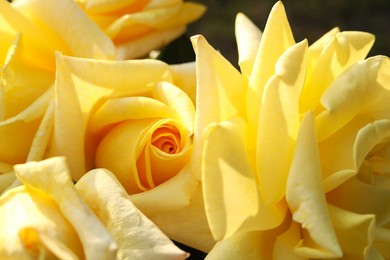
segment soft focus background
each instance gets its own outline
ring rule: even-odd
[[[310,44],[332,28],[337,26],[342,30],[356,30],[369,32],[376,35],[376,41],[372,50],[369,55],[383,54],[390,57],[390,0],[286,0],[281,2],[283,2],[295,39],[297,42],[307,38]],[[187,35],[201,34],[205,36],[208,41],[236,66],[237,64],[237,57],[236,44],[234,34],[234,22],[237,12],[242,12],[247,16],[263,31],[268,15],[276,0],[190,0],[205,4],[208,8],[206,14],[198,21],[190,25]]]

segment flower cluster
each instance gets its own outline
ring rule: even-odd
[[[202,5],[179,0],[17,0],[11,2],[0,1],[0,259],[186,259],[189,254],[176,246],[172,240],[203,252],[211,259],[390,259],[390,229],[390,59],[385,56],[367,57],[376,37],[370,33],[333,29],[313,43],[295,41],[282,3],[277,1],[272,10],[262,32],[242,13],[237,14],[235,30],[239,56],[239,71],[231,64],[199,34],[191,38],[196,60],[188,63],[170,64],[146,57],[148,53],[161,47],[184,33],[187,24],[199,18],[206,11]]]

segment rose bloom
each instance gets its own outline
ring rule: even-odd
[[[118,48],[118,56],[121,58],[135,58],[142,57],[148,54],[151,50],[160,48],[184,33],[187,25],[202,16],[205,11],[205,6],[194,2],[179,0],[124,0],[120,1],[114,0],[75,0],[89,17],[99,25],[112,40]]]
[[[106,170],[97,170],[88,173],[80,181],[75,189],[64,157],[55,157],[50,159],[38,162],[31,162],[15,166],[16,175],[24,185],[9,190],[0,197],[1,226],[0,239],[0,255],[2,259],[44,259],[49,258],[64,259],[185,259],[187,254],[179,249],[148,219],[134,207],[125,191],[113,174]]]
[[[205,251],[209,250],[214,243],[209,230],[204,212],[200,182],[192,172],[192,143],[195,115],[195,110],[192,99],[195,87],[195,63],[170,66],[161,61],[153,60],[107,61],[70,57],[57,54],[57,76],[55,84],[55,97],[53,129],[45,157],[66,156],[74,180],[78,181],[89,169],[104,168],[114,173],[127,192],[138,209],[151,219],[171,238]]]
[[[59,51],[64,54],[81,57],[101,59],[115,59],[116,50],[114,45],[104,32],[99,29],[97,25],[92,22],[73,1],[40,0],[42,1],[14,1],[10,3],[6,1],[0,1],[0,62],[1,70],[0,74],[1,80],[0,97],[0,173],[8,173],[0,175],[1,190],[15,179],[12,169],[12,165],[30,160],[40,159],[42,154],[42,147],[33,142],[34,137],[42,143],[48,135],[43,135],[39,133],[45,130],[50,119],[52,109],[48,109],[53,92],[53,85],[55,78],[55,51]]]
[[[206,213],[214,239],[219,240],[206,259],[389,259],[390,232],[388,226],[390,219],[390,194],[388,174],[390,123],[390,62],[388,57],[376,56],[364,60],[374,41],[374,35],[361,32],[340,32],[338,28],[332,30],[308,47],[307,40],[295,43],[282,3],[278,1],[272,9],[263,33],[241,13],[236,18],[236,37],[238,42],[240,73],[206,42],[202,36],[193,37],[197,60],[197,94],[194,145],[194,158],[200,158],[199,170],[201,174]]]

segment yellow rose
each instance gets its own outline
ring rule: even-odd
[[[42,143],[48,140],[48,133],[52,113],[52,109],[48,109],[53,91],[52,87],[55,77],[55,51],[59,51],[65,54],[91,58],[108,59],[115,58],[116,50],[112,42],[98,26],[91,21],[73,1],[46,1],[14,1],[10,3],[6,1],[0,1],[0,34],[1,38],[0,47],[1,84],[0,93],[0,173],[11,172],[13,164],[40,159],[45,148],[32,141],[34,137]],[[11,182],[16,177],[0,174],[0,183]]]
[[[192,143],[195,115],[193,102],[186,92],[193,93],[195,73],[193,64],[187,64],[171,66],[156,60],[106,61],[69,57],[57,54],[57,78],[55,84],[54,126],[51,141],[46,156],[65,156],[72,173],[73,180],[78,181],[86,171],[96,168],[105,168],[113,172],[131,197],[134,204],[138,208],[172,238],[203,250],[208,250],[213,243],[205,217],[202,202],[200,181],[192,174]],[[193,232],[203,233],[206,239],[200,241]],[[188,229],[188,233],[183,233],[183,229]],[[182,229],[176,228],[182,224]]]
[[[180,0],[99,0],[75,0],[83,9],[87,15],[103,29],[112,40],[118,48],[118,56],[123,59],[143,57],[152,50],[162,47],[179,36],[184,33],[187,25],[202,16],[205,11],[205,7],[198,3]]]
[[[9,190],[0,197],[0,255],[1,259],[44,259],[48,258],[67,259],[115,259],[117,249],[115,241],[99,220],[87,206],[75,189],[63,158],[54,158],[46,161],[29,163],[15,166],[16,173],[23,185]]]
[[[272,9],[263,34],[244,15],[238,14],[236,22],[236,36],[238,42],[240,73],[209,45],[203,37],[199,36],[193,38],[197,59],[197,99],[204,101],[196,104],[197,120],[195,124],[194,149],[195,158],[202,161],[198,169],[201,173],[206,213],[214,238],[219,241],[210,253],[207,259],[325,259],[381,259],[390,257],[388,249],[390,235],[386,225],[389,221],[388,194],[386,167],[390,112],[389,97],[390,62],[388,57],[378,56],[364,60],[373,43],[374,35],[361,32],[339,32],[338,28],[332,30],[309,47],[306,40],[295,43],[282,3],[278,2]]]

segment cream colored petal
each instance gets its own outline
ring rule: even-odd
[[[301,238],[301,228],[299,224],[293,221],[291,221],[290,227],[283,233],[276,238],[275,243],[273,249],[273,258],[271,259],[278,260],[283,260],[287,259],[292,260],[307,260],[307,258],[299,256],[300,255],[296,254],[294,250],[296,246],[299,242]]]
[[[245,122],[239,118],[235,118],[230,121],[225,121],[219,124],[211,125],[207,130],[205,141],[202,164],[202,179],[206,213],[208,218],[213,235],[216,240],[227,238],[237,233],[255,230],[264,230],[273,228],[281,224],[285,216],[286,208],[283,201],[276,203],[267,205],[262,201],[253,170],[248,162],[247,147],[245,136],[246,130]]]
[[[146,35],[130,41],[120,44],[118,44],[117,49],[117,58],[121,60],[140,58],[144,57],[152,50],[158,49],[164,46],[170,42],[177,38],[185,32],[185,27],[178,27],[171,29],[166,30],[151,32]]]
[[[129,97],[110,99],[108,100],[95,112],[90,120],[89,127],[90,131],[96,131],[107,126],[127,120],[132,119],[161,118],[171,118],[175,117],[175,113],[172,108],[169,107],[165,104],[157,100],[146,97],[138,96],[136,97]]]
[[[390,208],[383,206],[386,205],[390,198],[390,189],[387,187],[380,187],[373,184],[369,184],[362,181],[357,177],[354,177],[349,180],[339,187],[327,194],[328,202],[343,209],[362,214],[371,214],[375,215],[377,225],[381,226],[387,224],[390,219]]]
[[[187,63],[178,64],[172,65],[170,67],[172,72],[174,85],[175,85],[183,90],[191,99],[194,105],[196,102],[196,63],[194,62],[189,62]]]
[[[238,63],[241,69],[241,73],[249,79],[249,77],[251,74],[253,66],[259,46],[262,35],[262,33],[252,21],[246,16],[242,13],[238,13],[235,20],[235,36],[237,44],[238,50],[239,59]]]
[[[3,194],[0,200],[0,225],[2,231],[0,235],[0,259],[27,259],[38,258],[46,255],[47,258],[54,258],[54,254],[58,252],[60,248],[63,254],[60,257],[64,259],[78,259],[84,257],[82,246],[79,238],[72,226],[61,213],[59,208],[50,196],[37,190],[29,189],[23,186],[12,189]]]
[[[85,163],[93,161],[93,154],[88,153],[86,159],[84,154],[85,140],[84,134],[86,130],[87,121],[94,107],[108,98],[145,95],[151,91],[157,82],[164,80],[171,81],[171,76],[168,65],[160,61],[150,60],[114,61],[106,61],[85,59],[62,56],[58,54],[57,76],[55,88],[56,88],[56,99],[55,116],[53,136],[49,156],[62,155],[66,156],[72,173],[73,178],[78,179],[85,173]]]
[[[112,173],[104,169],[97,169],[87,173],[77,182],[76,187],[86,202],[93,210],[115,239],[118,245],[118,250],[117,259],[184,259],[189,255],[175,246],[159,229],[134,206],[125,190]]]
[[[343,252],[343,259],[353,260],[356,259],[384,259],[379,254],[377,250],[373,244],[375,232],[375,216],[370,214],[358,214],[330,205],[328,206],[329,213]]]
[[[186,202],[186,205],[181,205],[177,207],[147,215],[160,229],[172,239],[188,246],[205,252],[209,252],[215,243],[208,224],[205,212],[202,194],[202,187],[198,181],[196,180],[197,185],[196,190]],[[180,194],[176,192],[177,196],[171,200],[181,201],[183,199],[179,198]],[[184,200],[188,198],[188,194],[184,195]],[[160,201],[155,204],[164,204]],[[168,205],[172,203],[163,203]],[[191,180],[195,180],[193,176]]]
[[[229,119],[236,116],[246,117],[245,98],[245,94],[247,86],[243,78],[240,74],[225,58],[209,45],[205,38],[199,35],[191,38],[195,50],[196,56],[197,82],[196,116],[195,121],[195,132],[193,157],[195,162],[193,172],[200,180],[200,172],[199,163],[202,157],[202,148],[204,140],[203,135],[204,131],[209,124],[218,122]]]
[[[361,160],[364,159],[364,154],[368,152],[367,148],[372,148],[372,143],[367,145],[363,142],[367,141],[360,137],[360,145],[357,145],[357,138],[359,131],[367,125],[373,122],[373,118],[366,115],[360,115],[362,116],[357,116],[351,121],[328,138],[319,143],[320,155],[322,164],[323,182],[325,193],[330,191],[337,187],[353,176],[356,175],[362,162]],[[359,147],[360,146],[364,149],[359,148],[357,149],[353,147]]]
[[[329,37],[324,44],[323,50],[317,60],[312,72],[307,79],[302,93],[301,102],[301,111],[315,110],[317,105],[319,104],[320,98],[323,93],[341,73],[353,64],[365,58],[374,42],[374,35],[362,32],[347,32],[337,33],[334,37]]]
[[[322,185],[321,167],[318,150],[314,117],[312,113],[307,113],[304,118],[300,130],[293,159],[287,182],[286,197],[287,202],[293,215],[293,220],[301,224],[301,227],[307,231],[309,235],[300,242],[295,251],[298,255],[308,258],[335,258],[343,255],[330,218]]]
[[[114,45],[108,37],[96,24],[91,21],[77,4],[71,0],[35,0],[33,1],[16,1],[14,5],[21,13],[31,17],[33,19],[47,27],[50,31],[55,32],[62,41],[66,45],[67,49],[55,49],[59,51],[63,51],[66,54],[81,57],[103,59],[114,59],[116,56],[116,50]]]
[[[164,212],[180,209],[189,205],[192,196],[199,183],[197,179],[193,177],[190,171],[190,165],[188,164],[176,175],[167,181],[148,191],[132,195],[130,197],[135,206],[145,214],[145,215],[150,216]],[[160,202],[164,200],[164,204]]]
[[[273,204],[278,202],[284,197],[287,177],[293,155],[295,143],[297,136],[300,123],[300,116],[298,102],[300,93],[304,82],[305,76],[307,48],[307,41],[305,40],[290,48],[280,57],[276,65],[275,71],[275,75],[271,77],[267,84],[263,94],[257,135],[256,158],[256,171],[261,194],[266,204]]]
[[[380,56],[375,56],[363,61],[359,62],[353,65],[337,78],[332,84],[324,93],[321,98],[321,103],[326,110],[317,116],[318,134],[319,140],[323,140],[337,131],[351,120],[356,114],[360,113],[369,114],[377,118],[390,118],[390,112],[388,108],[388,101],[390,93],[388,83],[390,76],[390,61],[388,57]]]
[[[247,94],[247,105],[250,133],[252,138],[256,135],[256,131],[258,123],[260,105],[262,101],[262,97],[265,86],[270,77],[275,74],[275,66],[280,56],[290,47],[295,43],[287,18],[284,7],[281,1],[278,1],[273,7],[269,15],[261,40],[256,56],[249,82],[250,87]]]
[[[116,254],[116,245],[111,236],[102,224],[85,203],[75,189],[64,157],[55,157],[41,162],[31,162],[15,166],[15,171],[18,178],[26,185],[34,188],[51,195],[54,200],[58,205],[62,213],[74,227],[83,245],[85,255],[87,259],[113,259]]]
[[[261,259],[259,260],[273,259],[272,250],[271,250],[274,239],[272,236],[267,236],[267,233],[260,231],[254,231],[250,232],[243,232],[236,234],[229,238],[219,241],[210,252],[205,259],[208,260],[215,260],[222,259],[226,260],[247,259]]]
[[[190,135],[192,135],[194,130],[195,111],[195,107],[191,100],[184,91],[172,84],[168,82],[159,82],[155,88],[153,93],[153,97],[157,100],[161,101],[171,108],[176,112],[179,122],[181,122]]]

